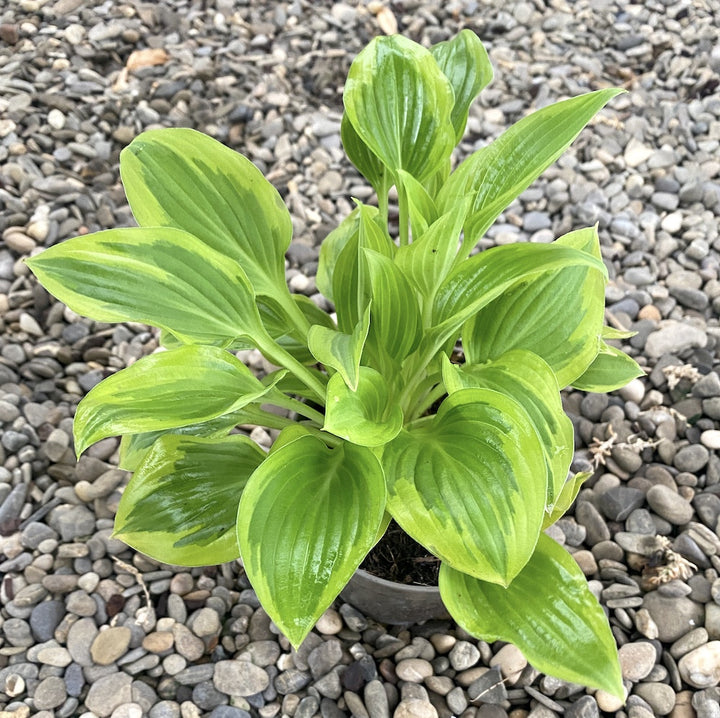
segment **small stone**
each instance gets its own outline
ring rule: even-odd
[[[660,517],[665,519],[675,525],[682,525],[687,523],[692,520],[694,512],[691,504],[679,494],[666,486],[658,484],[649,489],[646,496],[648,504]]]
[[[115,626],[100,631],[95,638],[90,648],[90,652],[94,662],[100,665],[110,665],[122,656],[127,652],[132,635],[130,629],[124,626]]]
[[[189,629],[181,623],[175,623],[172,628],[172,633],[174,638],[176,651],[187,660],[192,662],[197,660],[205,653],[205,645],[201,639],[193,635]]]
[[[36,686],[33,698],[35,708],[39,710],[49,710],[59,707],[65,702],[67,695],[64,681],[59,677],[51,676],[44,679]]]
[[[415,658],[402,660],[397,664],[396,669],[397,676],[402,680],[414,683],[422,683],[424,679],[433,674],[433,668],[431,663],[423,659]]]
[[[132,676],[122,672],[115,672],[97,679],[91,683],[85,702],[86,707],[100,718],[108,718],[119,705],[132,702]]]
[[[678,659],[695,649],[707,643],[709,638],[707,630],[702,626],[691,631],[673,643],[670,648],[670,652],[674,659]]]
[[[371,681],[365,686],[364,695],[364,703],[370,718],[389,718],[390,714],[390,710],[387,695],[383,686],[382,682],[376,679]]]
[[[239,696],[251,696],[263,691],[269,686],[269,677],[266,671],[248,661],[234,660],[216,662],[213,678],[213,684],[217,690],[228,695]]]
[[[509,685],[513,685],[517,680],[524,669],[527,665],[527,660],[523,655],[519,648],[511,644],[505,644],[495,655],[490,662],[490,666],[499,666],[503,676]]]
[[[690,599],[681,597],[673,598],[662,596],[656,590],[645,595],[643,599],[643,608],[647,610],[657,629],[657,637],[664,642],[672,643],[689,631],[703,624],[703,606],[694,602]]]
[[[714,640],[697,648],[683,656],[678,663],[678,668],[683,679],[691,686],[701,689],[712,687],[720,684],[720,641]]]
[[[315,627],[321,634],[328,635],[334,635],[340,632],[343,627],[342,619],[339,613],[334,609],[330,608],[323,613],[318,620]]]
[[[613,521],[623,521],[636,509],[641,507],[645,501],[645,495],[640,490],[625,486],[616,486],[602,493],[599,499],[599,504],[600,508],[607,518]]]
[[[331,639],[324,642],[309,653],[307,662],[313,676],[316,679],[326,674],[335,666],[341,662],[343,653],[342,644],[336,639]]]
[[[663,683],[653,682],[647,682],[636,685],[632,692],[646,701],[653,711],[653,715],[658,716],[663,716],[669,714],[675,705],[675,693],[671,686]]]
[[[151,653],[160,654],[170,650],[173,646],[174,642],[173,634],[169,631],[156,631],[146,635],[142,642],[142,647]]]
[[[477,647],[473,644],[467,641],[458,641],[453,647],[449,653],[448,657],[454,670],[459,671],[465,670],[473,666],[480,660],[481,654]]]
[[[596,701],[592,696],[584,695],[565,709],[564,716],[566,718],[599,718],[599,709]]]
[[[311,674],[307,672],[293,669],[289,669],[279,674],[274,682],[275,688],[279,694],[284,695],[295,693],[305,687],[311,682],[312,678]]]
[[[470,701],[478,701],[489,704],[499,704],[507,700],[507,691],[506,686],[501,674],[500,667],[497,666],[485,672],[479,677],[469,684],[467,691]]]
[[[65,614],[65,605],[60,601],[53,600],[49,601],[44,601],[38,604],[33,609],[29,621],[33,635],[38,642],[44,642],[50,640],[53,636],[56,629]]]
[[[647,677],[652,670],[657,660],[657,651],[652,643],[641,641],[642,642],[630,643],[621,646],[618,652],[623,678],[630,681],[637,682]]]
[[[72,662],[72,658],[68,650],[61,646],[49,646],[37,652],[37,661],[46,665],[63,668],[67,666]]]
[[[707,343],[707,336],[703,331],[692,325],[672,320],[666,320],[661,323],[660,328],[649,335],[645,344],[645,351],[649,358],[658,358],[664,354],[680,354],[690,349],[697,348],[704,348]]]
[[[393,718],[438,718],[438,713],[434,706],[428,701],[412,699],[410,700],[404,700],[399,703],[393,714]]]
[[[700,444],[691,444],[691,445],[683,447],[676,453],[673,463],[675,467],[682,471],[693,473],[701,471],[707,463],[709,458],[709,453],[707,448]]]
[[[201,638],[217,635],[221,629],[221,623],[217,612],[211,608],[206,607],[200,609],[195,615],[192,621],[191,629],[194,634]]]

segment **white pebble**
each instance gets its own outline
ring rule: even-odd
[[[59,130],[63,129],[65,125],[66,119],[64,115],[61,111],[56,108],[52,108],[49,112],[47,117],[48,123],[53,129]]]

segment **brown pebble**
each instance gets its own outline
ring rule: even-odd
[[[174,641],[174,635],[169,631],[157,631],[149,634],[142,640],[142,647],[149,652],[158,654],[169,650],[172,648]]]
[[[646,319],[658,321],[662,318],[659,310],[653,305],[649,304],[644,306],[639,310],[638,315],[638,319]]]
[[[0,24],[0,40],[9,45],[13,45],[17,43],[19,38],[19,35],[17,26],[9,23]]]

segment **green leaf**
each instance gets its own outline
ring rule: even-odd
[[[497,358],[513,349],[526,349],[542,357],[555,372],[560,387],[565,387],[582,375],[599,351],[604,313],[604,276],[589,266],[574,265],[535,277],[512,288],[479,311],[462,330],[463,346],[468,362],[474,364]],[[596,227],[576,231],[559,238],[554,244],[575,249],[601,260]]]
[[[335,279],[335,270],[338,259],[349,242],[356,242],[359,234],[360,210],[357,206],[339,225],[326,236],[321,245],[320,249],[316,283],[319,290],[328,300],[335,301],[333,287]]]
[[[422,322],[418,303],[415,292],[399,267],[390,259],[374,251],[366,249],[364,255],[370,280],[372,302],[370,327],[368,337],[368,344],[371,348],[382,351],[399,363],[416,348],[422,335]]]
[[[465,226],[465,237],[460,258],[465,257],[503,210],[549,166],[556,161],[595,114],[611,99],[624,90],[608,88],[556,103],[538,110],[517,122],[489,145],[477,151],[458,166],[444,185],[437,199],[440,213],[447,213],[458,197],[474,195],[474,204]]]
[[[626,385],[629,381],[645,374],[644,370],[638,365],[636,361],[619,349],[602,342],[600,351],[593,361],[581,376],[571,382],[575,388],[585,391],[603,393],[619,389]]]
[[[344,89],[345,114],[360,138],[391,172],[406,171],[420,181],[432,176],[449,157],[454,146],[454,133],[450,118],[454,101],[452,87],[430,52],[411,40],[399,35],[374,38],[352,63]]]
[[[227,414],[261,398],[270,389],[256,379],[249,369],[231,354],[216,347],[189,345],[175,349],[150,355],[105,379],[91,390],[78,405],[74,425],[76,451],[78,456],[90,445],[104,438],[117,435],[140,433],[174,428],[206,421]]]
[[[242,410],[222,415],[207,421],[175,428],[135,434],[126,434],[121,437],[120,448],[119,467],[129,471],[135,471],[140,463],[154,443],[161,437],[169,433],[181,435],[208,438],[214,438],[226,436],[232,428],[243,421]]]
[[[262,322],[268,332],[275,342],[297,360],[305,364],[315,364],[315,359],[307,345],[307,338],[295,325],[288,323],[287,319],[280,306],[269,297],[265,297],[257,302]],[[334,324],[329,314],[321,309],[310,299],[304,295],[292,294],[292,299],[307,320],[312,325],[318,324],[329,329],[334,329]],[[238,343],[233,343],[233,349],[239,349]]]
[[[461,139],[465,130],[470,106],[483,88],[489,84],[493,76],[493,69],[484,46],[476,34],[470,30],[464,29],[448,41],[438,43],[431,47],[431,51],[443,73],[448,77],[454,92],[455,99],[451,115],[452,124],[455,131],[455,139],[456,145]]]
[[[583,483],[594,474],[592,472],[578,472],[566,481],[560,493],[550,511],[546,515],[543,524],[543,531],[557,521],[567,512],[575,500]]]
[[[227,343],[240,335],[253,339],[265,334],[260,321],[252,288],[239,265],[209,247],[192,235],[178,229],[157,227],[113,229],[71,239],[51,247],[26,262],[47,290],[78,313],[103,322],[135,322],[153,325],[170,332],[182,342]]]
[[[387,257],[393,257],[396,249],[392,241],[376,220],[378,216],[377,209],[358,204],[358,231],[349,236],[335,262],[332,277],[334,302],[336,307],[339,330],[348,334],[352,333],[363,315],[371,296],[371,285],[363,250],[371,249]]]
[[[413,242],[417,241],[437,218],[437,210],[434,202],[423,185],[407,172],[401,169],[398,173],[399,185],[399,191],[404,192],[407,200]]]
[[[447,563],[441,566],[439,584],[442,599],[453,617],[467,632],[489,642],[501,640],[513,643],[536,669],[563,680],[602,689],[624,700],[624,692],[615,642],[603,610],[588,588],[585,578],[572,557],[560,546],[543,534],[531,559],[508,588],[482,581],[454,570]]]
[[[137,137],[120,153],[121,176],[131,209],[139,225],[176,227],[192,234],[208,246],[240,264],[258,294],[276,297],[280,292],[287,293],[285,281],[284,256],[292,237],[292,225],[290,215],[278,192],[249,160],[205,134],[186,128],[148,130]]]
[[[434,326],[425,334],[420,350],[433,355],[449,339],[454,337],[464,323],[485,306],[515,286],[535,276],[566,267],[576,265],[592,267],[606,277],[607,270],[602,262],[591,255],[579,250],[556,244],[532,244],[526,243],[495,247],[475,255],[464,261],[449,274],[440,286],[435,296],[433,311]]]
[[[327,386],[326,415],[323,429],[355,444],[363,446],[379,446],[393,439],[400,432],[403,422],[403,414],[399,404],[390,402],[387,385],[382,375],[373,369],[362,366],[359,371],[359,381],[356,391],[350,390],[339,372],[331,378]]]
[[[385,167],[380,160],[359,136],[349,119],[344,112],[341,123],[341,140],[346,154],[352,163],[374,188],[379,197],[383,192],[385,180]]]
[[[370,306],[368,305],[361,320],[354,329],[352,334],[346,334],[333,329],[317,325],[310,328],[308,335],[308,344],[313,356],[317,361],[338,371],[349,388],[353,391],[357,390],[362,352],[368,332],[370,320]]]
[[[195,438],[170,434],[159,438],[134,474],[122,495],[116,518],[114,537],[160,562],[186,566],[205,566],[231,561],[239,557],[236,533],[237,510],[243,490],[250,476],[266,457],[264,453],[250,438],[236,434],[222,439]]]
[[[532,555],[543,520],[547,482],[542,444],[524,409],[512,398],[488,389],[465,389],[453,393],[444,400],[433,420],[403,431],[383,449],[382,461],[388,485],[388,509],[402,529],[431,552],[457,569],[496,583],[508,585]]]
[[[385,487],[382,469],[374,454],[368,449],[345,443],[336,449],[328,449],[320,439],[309,436],[299,438],[271,453],[250,479],[241,498],[238,514],[238,541],[244,567],[261,603],[274,622],[297,648],[320,616],[329,606],[346,584],[374,543],[383,518],[385,503]]]
[[[464,220],[464,210],[469,206],[467,202],[431,223],[422,236],[410,244],[399,248],[395,258],[396,263],[410,282],[423,296],[427,302],[431,302],[438,287],[450,271],[457,252],[460,234]]]
[[[637,331],[623,330],[608,326],[604,326],[602,331],[602,335],[603,339],[628,339],[636,335]]]
[[[572,423],[563,410],[557,379],[549,365],[540,357],[526,350],[510,350],[495,360],[479,365],[452,365],[443,354],[443,382],[449,394],[467,388],[489,388],[511,397],[524,408],[540,438],[549,477],[547,499],[547,504],[551,506],[564,485],[574,452],[574,433]]]

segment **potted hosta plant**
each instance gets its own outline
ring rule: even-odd
[[[27,261],[45,287],[76,312],[104,322],[141,322],[159,327],[165,350],[146,357],[100,382],[79,404],[74,424],[77,455],[102,438],[122,434],[121,465],[134,472],[119,504],[115,535],[157,560],[178,565],[207,565],[240,558],[263,607],[295,647],[300,644],[393,520],[442,562],[438,586],[445,605],[459,624],[476,637],[514,642],[540,671],[623,695],[615,644],[605,616],[572,557],[543,532],[569,508],[584,476],[567,477],[573,451],[573,428],[562,410],[559,390],[568,385],[592,391],[614,390],[641,373],[634,361],[605,342],[618,334],[603,325],[605,275],[596,228],[578,229],[548,244],[517,243],[475,253],[477,242],[506,206],[564,151],[585,125],[620,90],[602,89],[548,106],[526,117],[452,169],[450,155],[464,133],[470,104],[493,75],[486,52],[474,33],[467,31],[428,50],[401,36],[375,38],[352,63],[345,88],[341,136],[348,156],[376,190],[379,206],[358,205],[322,245],[316,284],[336,308],[336,320],[286,286],[283,257],[291,241],[291,218],[280,196],[249,160],[190,128],[149,130],[122,151],[119,169],[138,227],[106,230],[60,243]],[[235,355],[244,348],[255,347],[279,369],[259,380]],[[281,430],[269,453],[234,428],[250,424]],[[393,237],[388,230],[388,192],[396,188],[400,230]],[[268,409],[273,406],[291,410],[290,419]]]

